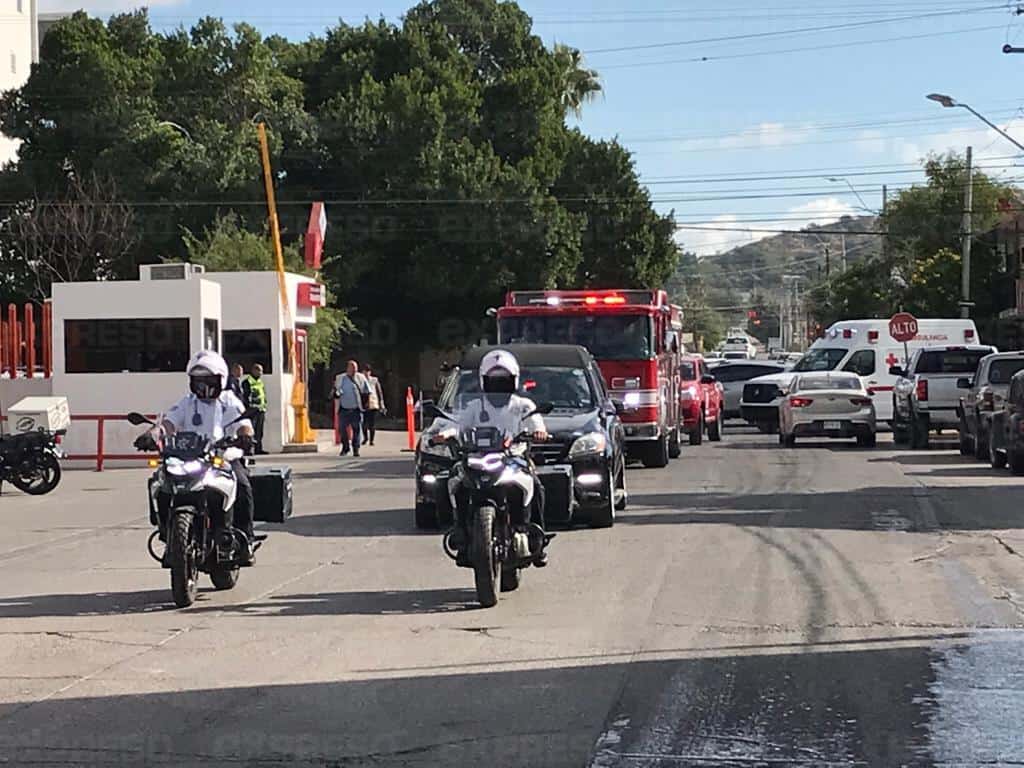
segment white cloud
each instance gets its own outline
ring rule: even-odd
[[[779,226],[771,228],[794,230],[803,228],[813,224],[827,224],[838,220],[844,216],[856,215],[857,211],[854,207],[836,197],[828,197],[813,200],[789,209],[785,221],[779,222]]]
[[[875,129],[868,129],[860,132],[855,141],[855,146],[860,152],[871,154],[883,154],[888,148],[888,143],[883,133]]]
[[[741,131],[725,133],[719,137],[684,140],[679,143],[679,147],[684,150],[715,150],[738,149],[773,148],[802,144],[810,140],[819,130],[813,124],[797,125],[791,126],[783,123],[773,122],[763,122],[758,125]]]
[[[171,6],[184,4],[187,0],[40,0],[40,12],[46,13],[53,12],[71,12],[83,10],[93,14],[133,10],[144,7]]]
[[[704,256],[718,253],[757,239],[756,235],[732,230],[736,227],[742,227],[736,215],[720,215],[694,226],[702,229],[686,229],[678,230],[676,234],[676,242],[683,248],[700,256]]]
[[[860,132],[854,142],[855,147],[861,152],[869,154],[889,154],[894,162],[917,164],[933,153],[942,154],[952,151],[961,152],[968,146],[972,146],[976,158],[1001,157],[1020,153],[1006,138],[991,129],[980,125],[976,127],[953,129],[931,135],[923,135],[916,138],[888,137],[878,130],[865,130]],[[1005,131],[1018,141],[1024,142],[1024,124],[1012,124]]]

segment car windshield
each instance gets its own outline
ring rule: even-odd
[[[653,325],[652,319],[645,315],[594,315],[558,315],[502,318],[499,322],[499,341],[504,344],[513,343],[564,344],[584,346],[594,357],[600,360],[649,360],[655,355]]]
[[[922,352],[914,368],[914,372],[920,374],[973,374],[977,369],[979,361],[984,357],[990,354],[992,350],[951,350],[930,350]]]
[[[798,385],[799,391],[825,390],[859,390],[862,386],[859,380],[854,378],[842,377],[805,376],[800,378]]]
[[[822,371],[831,371],[835,369],[846,355],[848,350],[844,348],[816,348],[808,351],[792,369],[794,373]]]
[[[682,362],[679,367],[679,373],[681,378],[685,380],[693,380],[697,378],[696,365],[694,362]]]
[[[1020,358],[1015,358],[996,360],[991,363],[988,376],[988,383],[1001,385],[1008,384],[1013,375],[1024,369],[1024,357]]]
[[[580,368],[547,366],[528,366],[521,370],[519,395],[530,398],[536,403],[551,403],[557,410],[588,411],[595,409],[595,399],[588,379],[584,370]],[[480,393],[479,376],[477,370],[465,370],[461,372],[455,396],[457,398]]]

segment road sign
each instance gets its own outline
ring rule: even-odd
[[[902,312],[894,315],[889,322],[889,333],[894,340],[905,343],[913,339],[918,334],[918,320],[908,313]]]

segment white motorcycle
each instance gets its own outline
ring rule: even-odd
[[[443,549],[457,564],[474,570],[477,597],[481,607],[493,607],[498,601],[499,591],[514,591],[520,586],[521,570],[531,565],[553,537],[529,519],[537,482],[529,454],[531,435],[518,432],[519,426],[507,418],[508,412],[495,396],[475,395],[460,398],[454,415],[448,415],[432,404],[426,404],[427,415],[451,422],[452,426],[431,438],[435,443],[447,445],[455,461],[449,485],[452,506],[457,512],[457,522],[444,536]],[[535,413],[551,413],[552,406],[540,406]]]
[[[149,480],[150,520],[157,528],[148,539],[149,554],[170,571],[173,600],[178,607],[188,607],[195,601],[200,571],[208,574],[217,590],[232,589],[236,584],[243,562],[240,556],[249,545],[246,534],[232,525],[232,512],[237,492],[237,480],[231,464],[244,456],[235,439],[229,436],[215,442],[198,433],[181,431],[154,445],[146,445],[145,435],[135,444],[141,449],[159,449],[160,459],[153,464],[157,471]],[[155,424],[136,412],[126,418],[135,426]],[[165,544],[163,555],[157,554],[154,548],[157,539]],[[257,536],[253,546],[257,549],[267,536]],[[247,412],[229,426],[255,414]]]

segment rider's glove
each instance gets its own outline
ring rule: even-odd
[[[134,447],[138,450],[147,452],[156,450],[158,446],[152,432],[146,432],[138,437],[134,442]]]

